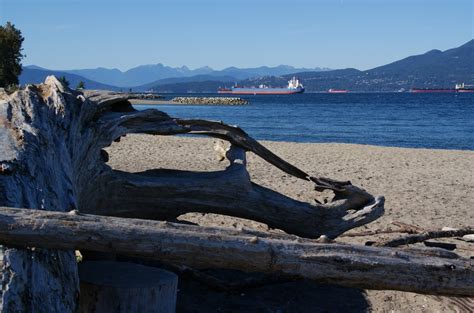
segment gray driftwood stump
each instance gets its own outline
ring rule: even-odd
[[[78,313],[127,313],[131,312],[156,313],[175,313],[177,285],[178,281],[177,275],[168,271],[152,267],[132,263],[107,261],[87,261],[79,264],[79,273],[81,294],[79,304],[79,309]]]

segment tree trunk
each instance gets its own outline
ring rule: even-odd
[[[156,259],[166,263],[185,265],[198,268],[223,268],[272,273],[296,277],[304,277],[313,280],[347,286],[371,289],[390,289],[430,294],[461,296],[474,296],[474,269],[472,260],[464,259],[451,252],[427,249],[412,249],[406,250],[338,244],[324,244],[290,235],[280,235],[251,231],[245,232],[222,228],[211,228],[165,222],[88,215],[73,213],[49,212],[34,210],[0,208],[0,241],[12,244],[61,249],[81,249],[93,251],[105,251],[119,254]]]

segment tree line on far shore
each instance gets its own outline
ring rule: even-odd
[[[7,22],[4,26],[0,25],[0,88],[4,88],[10,92],[18,89],[19,83],[19,77],[22,71],[22,66],[21,62],[24,57],[22,45],[24,41],[21,31],[14,26],[11,22]],[[69,87],[69,83],[64,75],[58,79],[67,87]],[[85,83],[81,80],[76,87],[76,89],[85,89]]]

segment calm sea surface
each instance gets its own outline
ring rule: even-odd
[[[137,109],[155,108],[163,111],[174,117],[221,120],[226,123],[238,125],[255,138],[261,140],[304,142],[326,142],[349,143],[405,147],[474,150],[474,94],[429,94],[389,93],[357,94],[308,94],[268,96],[269,95],[243,96],[251,102],[246,106],[207,106],[135,105]],[[176,95],[168,95],[169,100]],[[199,94],[198,96],[216,96]]]

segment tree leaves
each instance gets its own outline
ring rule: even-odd
[[[22,44],[24,40],[20,30],[18,30],[12,23],[8,22],[4,26],[0,26],[0,87],[9,87],[12,85],[19,85],[18,77],[21,73],[22,70],[21,61],[24,56],[22,53]]]

